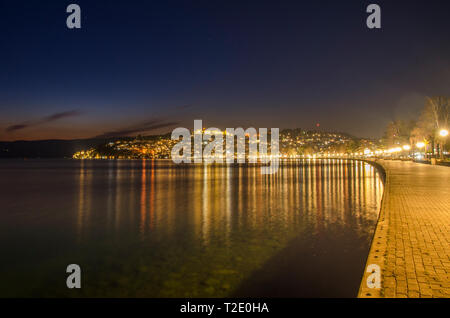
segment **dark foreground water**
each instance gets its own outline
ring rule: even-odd
[[[0,296],[165,297],[273,296],[308,297],[352,297],[356,296],[379,211],[383,185],[377,170],[367,163],[343,160],[316,160],[285,163],[276,175],[261,175],[259,167],[243,166],[179,166],[167,161],[136,161],[2,160],[0,166]],[[80,265],[82,270],[82,288],[77,290],[66,289],[66,266],[73,263]]]

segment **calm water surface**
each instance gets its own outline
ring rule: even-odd
[[[376,169],[367,163],[343,160],[312,160],[284,163],[276,175],[261,175],[258,166],[231,166],[175,165],[168,161],[150,161],[1,160],[0,165],[0,258],[0,296],[89,297],[209,297],[232,296],[349,297],[356,296],[377,218],[383,189],[381,177]],[[80,264],[82,271],[82,289],[69,291],[65,286],[67,264]]]

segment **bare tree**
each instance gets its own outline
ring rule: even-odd
[[[416,133],[419,132],[424,136],[424,139],[431,141],[432,145],[432,149],[433,155],[435,152],[435,144],[439,145],[440,152],[441,158],[443,154],[442,150],[446,141],[438,135],[441,129],[448,129],[449,120],[450,116],[450,99],[447,97],[427,97],[425,106],[417,125],[417,129]]]

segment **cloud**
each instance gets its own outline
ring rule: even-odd
[[[24,122],[22,123],[9,126],[4,130],[7,132],[12,132],[25,129],[34,126],[38,126],[47,123],[59,120],[65,118],[77,116],[81,114],[81,112],[76,110],[70,110],[72,111],[67,111],[63,112],[55,113],[32,122]]]
[[[81,114],[81,112],[76,110],[71,110],[73,111],[69,111],[57,113],[51,115],[43,118],[42,121],[43,122],[50,122],[65,118],[77,116]]]
[[[166,116],[162,116],[162,117],[150,119],[129,127],[124,128],[106,132],[102,134],[95,137],[96,138],[106,138],[121,137],[139,134],[154,131],[162,128],[171,127],[181,124],[178,120],[173,117],[169,120],[170,119],[162,119]],[[188,110],[196,106],[190,103],[180,105],[171,107],[170,108],[174,110],[170,112],[174,112],[183,113],[183,111]]]
[[[30,126],[29,124],[15,124],[17,125],[12,125],[7,127],[5,130],[7,132],[11,132],[19,130],[24,129]]]
[[[121,137],[139,133],[148,132],[158,129],[163,128],[174,126],[179,124],[179,122],[164,122],[158,119],[154,119],[152,120],[146,121],[136,125],[127,128],[106,132],[96,137],[97,138],[102,138]]]

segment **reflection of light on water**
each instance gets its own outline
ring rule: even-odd
[[[114,225],[116,229],[120,226],[122,214],[122,209],[121,204],[122,202],[121,197],[122,199],[121,178],[123,173],[122,168],[122,161],[116,161],[115,176],[115,186],[116,184],[115,193],[115,220]]]
[[[90,231],[106,224],[108,230],[107,235],[113,234],[124,241],[114,243],[119,247],[127,246],[131,240],[142,241],[149,249],[142,253],[137,245],[135,253],[147,254],[146,267],[158,266],[165,267],[164,262],[182,263],[184,270],[192,272],[202,280],[204,273],[198,264],[210,264],[214,269],[221,268],[235,270],[239,263],[226,263],[223,251],[247,263],[246,256],[254,257],[252,253],[271,253],[282,247],[286,240],[298,236],[310,239],[327,236],[329,231],[349,231],[343,235],[358,233],[362,237],[369,237],[377,218],[378,208],[382,193],[382,183],[376,169],[364,163],[350,160],[317,159],[308,165],[306,160],[284,164],[276,175],[261,175],[259,166],[243,165],[201,165],[182,167],[159,161],[139,161],[135,169],[125,169],[130,165],[134,167],[137,161],[129,162],[125,161],[96,171],[103,177],[103,184],[96,178],[96,188],[88,187],[90,176],[85,161],[79,169],[79,193],[77,223],[79,237],[83,228]],[[107,205],[108,209],[96,209],[96,223],[89,227],[85,226],[88,197],[95,189],[97,206]],[[167,266],[162,275],[191,275],[178,272],[177,268]]]
[[[84,160],[81,160],[80,166],[79,179],[79,198],[78,203],[79,203],[78,207],[77,224],[77,237],[80,238],[82,230],[84,214],[85,206],[84,190],[85,184],[84,185],[85,174],[85,170],[84,166],[85,162]]]
[[[320,233],[323,229],[323,218],[324,218],[321,201],[323,197],[322,198],[321,187],[322,183],[321,176],[321,167],[320,162],[316,169],[314,180],[316,184],[315,191],[314,190],[315,197],[316,219],[316,230]]]
[[[361,184],[363,176],[362,175],[362,163],[359,161],[357,161],[356,177],[355,179],[356,191],[357,195],[354,195],[355,199],[355,207],[358,208],[361,206]]]
[[[167,234],[170,236],[176,231],[176,203],[179,198],[176,189],[176,183],[179,178],[177,166],[170,166],[169,169],[166,169],[167,173],[167,181],[165,182],[166,188],[160,188],[160,192],[168,199],[162,200],[162,205],[158,205],[159,210],[156,211],[160,213],[161,218],[165,217]]]
[[[77,240],[81,241],[83,236],[84,228],[89,221],[91,205],[91,190],[92,170],[86,168],[86,164],[87,164],[85,160],[81,160],[80,165],[78,178],[79,186],[78,210],[77,217]]]
[[[147,212],[146,202],[147,198],[146,189],[146,161],[142,159],[141,176],[141,186],[140,207],[140,229],[141,239],[144,239],[145,237],[146,220]]]
[[[114,202],[114,189],[115,191],[114,182],[116,181],[114,175],[116,170],[114,165],[115,161],[107,161],[108,166],[107,175],[107,202],[106,211],[107,213],[106,220],[108,227],[111,227],[112,217],[116,208]]]
[[[241,165],[239,165],[238,172],[238,212],[237,210],[238,218],[238,223],[239,227],[241,225],[243,210],[243,190],[242,192],[243,184],[243,169]]]
[[[210,211],[209,210],[209,194],[208,173],[208,167],[207,165],[203,165],[203,186],[202,201],[203,205],[202,206],[202,232],[203,242],[207,245],[209,241],[208,235],[209,231],[210,222],[209,215]]]
[[[4,228],[24,227],[8,232],[10,240],[5,240],[4,261],[8,268],[7,287],[15,288],[15,277],[43,277],[32,284],[34,293],[66,295],[69,291],[51,278],[60,265],[76,260],[96,278],[81,292],[87,296],[129,296],[144,297],[225,296],[246,278],[280,255],[293,242],[294,254],[316,274],[322,278],[321,264],[334,264],[328,237],[344,251],[349,251],[363,265],[376,222],[383,186],[378,170],[361,162],[318,159],[306,166],[307,159],[296,164],[285,164],[277,175],[261,175],[258,167],[246,165],[176,166],[168,161],[63,161],[64,169],[60,167],[49,171],[48,162],[41,163],[38,169],[28,169],[30,163],[26,163],[24,169],[2,169],[2,173],[12,173],[3,185],[2,207],[4,211],[2,221]],[[37,269],[26,274],[14,265],[20,260],[26,265],[31,254]],[[334,250],[346,263],[349,254]],[[280,269],[290,268],[297,269],[296,265],[283,264]],[[360,279],[356,269],[347,275]],[[313,253],[320,250],[324,252],[318,257]],[[23,248],[27,250],[23,253],[16,253]]]
[[[134,207],[135,201],[130,198],[135,198],[135,187],[136,189],[135,182],[136,177],[135,179],[136,172],[135,174],[136,166],[136,161],[127,161],[130,167],[128,175],[124,175],[124,178],[128,178],[130,182],[130,186],[128,192],[126,193],[128,198],[124,201],[128,201],[127,211],[129,211],[128,215],[130,222],[134,224],[136,215],[136,213],[131,213],[134,212]]]
[[[229,243],[231,233],[231,229],[232,207],[232,181],[233,171],[230,166],[231,165],[227,165],[226,170],[226,183],[225,200],[226,222],[226,240],[228,245]]]
[[[147,232],[148,230],[152,230],[155,220],[154,212],[155,206],[155,173],[154,160],[152,160],[150,168],[147,168],[147,160],[143,159],[140,163],[141,163],[140,170],[141,174],[140,185],[140,208],[139,212],[140,218],[139,229],[140,235],[142,240],[146,238]],[[151,169],[150,174],[150,179],[148,182],[148,178],[147,174],[149,169]]]
[[[151,166],[151,173],[150,192],[150,200],[149,204],[150,210],[150,220],[149,229],[152,230],[154,225],[154,207],[155,201],[154,203],[155,191],[155,161],[153,158]]]

